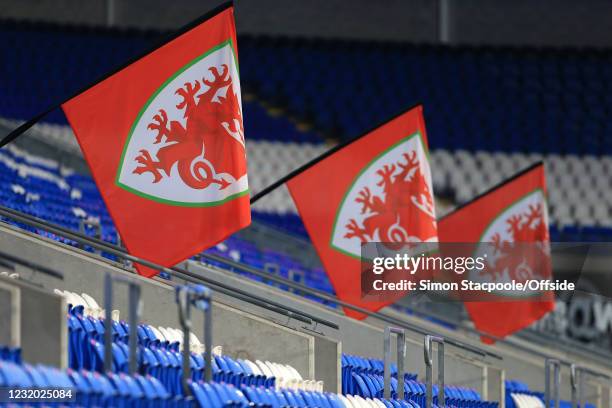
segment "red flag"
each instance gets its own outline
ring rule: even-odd
[[[307,230],[325,268],[338,297],[342,300],[369,310],[376,311],[391,302],[364,302],[361,295],[361,244],[368,242],[416,242],[437,241],[437,232],[425,129],[421,105],[387,122],[375,130],[340,148],[288,181],[287,185]],[[365,318],[363,314],[346,309],[347,314],[356,318]]]
[[[221,241],[238,230],[250,224],[250,210],[237,57],[233,7],[228,3],[187,31],[133,63],[63,104],[63,109],[74,131],[98,187],[125,245],[130,253],[165,266],[171,266]],[[138,265],[138,272],[150,277],[157,272]]]
[[[552,276],[549,247],[548,216],[545,197],[546,193],[544,166],[540,163],[528,169],[438,221],[440,243],[486,243],[495,252],[495,258],[490,259],[490,267],[482,278],[490,282],[503,282],[511,280],[522,282],[532,279],[548,279]],[[534,298],[534,292],[529,292],[529,298],[506,301],[501,297],[508,295],[503,293],[482,294],[483,301],[474,301],[473,297],[464,303],[466,308],[477,329],[485,333],[498,337],[504,337],[529,325],[538,320],[554,308],[554,294],[550,292],[538,292]],[[535,243],[533,246],[520,244],[513,247],[512,243]],[[491,342],[490,338],[483,337],[483,341]],[[534,261],[539,262],[536,267],[531,267]],[[538,255],[534,251],[542,251]]]

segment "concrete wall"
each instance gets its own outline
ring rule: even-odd
[[[21,327],[19,319],[20,313],[20,290],[13,283],[4,281],[4,279],[0,278],[0,345],[15,347],[19,345],[21,340]]]
[[[315,373],[314,378],[324,381],[326,391],[341,393],[342,389],[342,371],[341,363],[342,349],[341,344],[335,340],[324,337],[325,336],[314,335],[315,345],[314,363]]]
[[[67,343],[66,303],[63,298],[49,291],[18,279],[0,278],[0,323],[1,339],[0,344],[20,347],[23,360],[35,364],[44,364],[62,368],[67,368]]]

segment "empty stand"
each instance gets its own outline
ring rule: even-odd
[[[538,160],[546,162],[552,241],[608,241],[612,235],[612,144],[609,140],[612,72],[610,51],[470,48],[247,37],[240,39],[241,80],[246,91],[243,108],[251,190],[255,193],[328,149],[322,136],[347,141],[417,101],[425,105],[434,191],[450,203],[437,209],[440,216]],[[433,406],[494,408],[499,403],[486,401],[486,387],[481,393],[463,384],[428,387],[416,373],[421,370],[412,360],[406,368],[412,373],[398,375],[398,365],[390,366],[389,395],[384,395],[385,368],[382,359],[343,354],[340,342],[325,336],[329,331],[268,312],[263,318],[243,311],[232,302],[215,304],[216,329],[222,334],[215,347],[187,330],[167,311],[174,307],[173,285],[185,283],[163,272],[160,276],[167,280],[144,284],[143,296],[150,306],[130,337],[125,300],[114,310],[100,308],[100,272],[125,273],[123,260],[103,251],[104,259],[54,244],[58,242],[94,253],[94,249],[58,234],[0,217],[2,222],[51,240],[42,242],[0,225],[0,241],[31,257],[60,263],[68,272],[64,278],[34,275],[36,283],[66,299],[67,370],[32,364],[31,344],[20,349],[9,343],[0,348],[0,386],[70,387],[75,390],[77,406],[260,407],[427,407],[428,393]],[[0,118],[10,127],[63,98],[146,47],[158,33],[14,24],[5,22],[0,23],[0,57],[12,63],[0,65]],[[59,155],[50,160],[12,145],[0,152],[0,204],[117,245],[118,235],[92,178],[65,166]],[[306,238],[307,234],[286,189],[282,187],[255,205],[254,227],[222,242],[186,265],[193,272],[216,274],[239,286],[227,272],[226,258],[330,294],[334,291]],[[44,139],[75,156],[80,152],[61,112],[55,111],[33,130],[39,140]],[[505,382],[506,407],[528,408],[545,407],[544,394],[518,381]],[[240,274],[287,291],[282,295],[269,286],[258,291],[291,304],[298,303],[294,288],[236,268]],[[354,324],[344,338],[357,334],[370,341],[380,335],[381,329]],[[297,304],[343,322],[336,312],[337,305],[312,298],[329,306]],[[135,366],[130,367],[129,340],[139,350]],[[371,345],[356,342],[346,346],[371,352]],[[98,292],[82,293],[83,287],[99,284]],[[183,376],[182,356],[187,355],[189,373]],[[286,361],[273,363],[281,348]],[[0,279],[21,277],[7,270]],[[206,369],[212,372],[212,381],[204,381]],[[112,360],[105,368],[105,350]],[[246,282],[247,290],[258,285]]]
[[[241,39],[241,63],[252,68],[245,73],[244,84],[255,88],[262,98],[285,102],[293,113],[313,120],[318,128],[347,138],[356,136],[410,105],[424,103],[430,143],[436,148],[553,153],[610,154],[612,145],[606,136],[610,129],[609,110],[612,103],[607,88],[601,86],[612,79],[609,51],[545,50],[538,49],[457,47],[315,40],[257,37]]]

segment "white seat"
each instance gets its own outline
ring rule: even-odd
[[[173,335],[167,331],[164,327],[158,326],[158,330],[161,335],[162,339],[169,342],[173,342]]]
[[[286,373],[282,371],[278,365],[274,363],[268,362],[270,361],[266,361],[262,364],[264,364],[276,379],[278,384],[276,385],[281,386],[283,386],[285,381],[288,380]]]
[[[358,408],[353,405],[352,401],[345,396],[341,394],[338,394],[338,396],[342,403],[345,408]]]
[[[373,399],[374,402],[377,407],[378,408],[386,408],[386,406],[381,400],[377,399]]]
[[[163,333],[154,326],[151,325],[149,326],[151,330],[154,334],[158,341],[166,341],[166,339]]]
[[[579,220],[584,219],[591,217],[591,208],[586,204],[581,202],[576,204],[573,209],[573,213],[575,218]]]
[[[464,203],[471,199],[473,197],[472,190],[469,186],[463,186],[461,187],[455,191],[455,199],[459,204]]]
[[[358,408],[364,408],[369,407],[365,400],[359,396],[348,395],[347,397],[353,406],[353,407]]]
[[[565,188],[562,190],[566,201],[573,204],[581,202],[582,197],[580,192],[578,189],[574,188]]]
[[[562,202],[562,195],[560,190],[559,189],[555,189],[549,188],[548,195],[548,199],[550,203],[550,204],[555,206]]]
[[[56,288],[54,289],[54,293],[60,296],[65,297],[66,297],[66,295],[64,291]]]
[[[82,299],[86,302],[92,316],[98,318],[99,318],[103,317],[102,310],[103,310],[98,304],[94,298],[86,293],[82,293],[81,295]]]
[[[182,347],[184,337],[183,332],[184,331],[174,328],[170,327],[166,327],[166,332],[170,335],[173,342],[177,342]]]
[[[250,360],[247,360],[245,359],[246,364],[249,365],[250,369],[257,375],[264,375],[263,371],[261,370],[259,366]]]
[[[515,166],[515,170],[519,170],[523,169],[528,166],[529,162],[529,161],[528,157],[524,154],[523,153],[515,152],[510,155],[510,157]]]
[[[487,189],[492,187],[500,183],[506,178],[503,174],[496,170],[495,170],[485,174],[484,178],[485,184],[485,186]]]
[[[261,372],[267,377],[273,377],[274,375],[263,361],[257,360],[255,362],[259,367]]]

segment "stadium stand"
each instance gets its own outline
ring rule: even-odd
[[[115,367],[120,374],[99,375],[94,371],[101,371],[103,356],[100,340],[104,329],[99,306],[91,299],[65,294],[73,299],[69,303],[82,305],[71,308],[69,315],[70,339],[70,370],[64,373],[47,367],[18,366],[8,363],[1,365],[6,377],[15,382],[6,385],[23,385],[45,380],[39,384],[53,385],[70,384],[77,389],[79,401],[83,403],[107,399],[119,404],[122,399],[144,401],[149,399],[172,400],[175,406],[182,406],[180,397],[173,396],[180,390],[178,356],[180,337],[177,332],[165,328],[165,334],[159,329],[143,325],[139,329],[142,375],[131,377],[126,375],[125,324],[113,324],[116,335],[114,354]],[[12,183],[8,204],[27,213],[49,219],[75,229],[80,227],[77,220],[89,217],[89,211],[103,209],[89,204],[73,206],[75,198],[81,200],[95,190],[89,180],[14,148],[3,153],[5,169],[11,169],[20,180],[19,189]],[[235,401],[238,407],[247,402],[269,403],[273,406],[283,406],[282,398],[294,398],[298,406],[320,406],[307,401],[321,401],[322,396],[302,385],[292,392],[286,389],[262,392],[260,386],[272,386],[282,375],[266,375],[262,363],[273,373],[277,366],[255,361],[259,374],[248,361],[234,360],[225,356],[215,356],[215,380],[234,385],[205,384],[193,383],[193,393],[202,406],[226,406],[216,404],[221,400]],[[344,405],[330,406],[371,406],[370,401],[382,396],[380,361],[350,356],[343,356],[343,390],[347,397],[326,395],[327,400],[341,401]],[[264,260],[276,261],[287,268],[297,263],[285,255],[271,251],[261,256],[254,245],[234,237],[211,251],[260,267]],[[449,404],[456,402],[458,406],[488,406],[472,391],[448,386],[446,390]],[[413,375],[406,375],[405,389],[408,400],[423,407],[424,387]],[[515,407],[542,406],[541,395],[525,392],[521,388],[511,396]],[[112,241],[115,236],[112,224],[107,217],[99,217],[108,240]],[[197,380],[203,369],[194,356],[194,379]],[[309,280],[306,274],[306,282],[313,287],[320,287],[313,278]],[[384,406],[398,406],[388,401],[380,400]],[[318,271],[315,279],[324,279],[323,271]],[[297,383],[298,377],[281,383]],[[52,206],[48,210],[46,199],[47,193]],[[70,184],[75,179],[78,189]],[[26,373],[27,379],[17,380]],[[63,242],[73,244],[68,239]],[[538,397],[538,405],[533,405]]]
[[[201,407],[244,407],[256,404],[273,407],[324,407],[328,408],[383,407],[423,407],[425,403],[425,385],[417,380],[416,374],[404,374],[405,400],[397,400],[397,367],[392,365],[392,399],[383,399],[383,361],[348,355],[342,355],[342,394],[322,392],[322,382],[306,380],[291,366],[275,363],[232,358],[222,355],[218,348],[213,349],[213,383],[206,383],[202,379],[204,365],[203,350],[193,349],[190,362],[192,379],[190,385],[194,398],[184,397],[181,382],[181,359],[180,355],[182,334],[179,330],[167,328],[162,331],[150,325],[142,324],[138,326],[139,362],[138,374],[127,374],[127,346],[129,326],[119,318],[119,311],[113,311],[113,364],[111,372],[104,372],[104,347],[101,342],[106,328],[104,319],[98,317],[104,312],[90,295],[57,290],[67,300],[69,329],[69,369],[65,371],[40,365],[34,366],[22,361],[19,349],[0,347],[0,386],[39,387],[59,387],[74,390],[76,406],[122,406],[129,401],[145,405],[160,400],[161,406],[192,407],[194,401]],[[447,406],[494,408],[498,403],[483,401],[477,391],[465,388],[446,385],[445,390]],[[192,337],[193,344],[202,344]]]
[[[512,151],[569,154],[610,154],[610,142],[604,136],[610,127],[605,108],[610,105],[609,93],[601,84],[610,82],[612,75],[609,52],[567,50],[507,49],[372,43],[356,43],[327,40],[282,39],[261,37],[243,39],[241,58],[243,64],[252,68],[245,75],[245,82],[256,88],[261,97],[287,101],[292,114],[311,117],[322,131],[340,131],[344,137],[354,137],[407,106],[421,101],[432,114],[427,117],[432,147],[495,151]]]
[[[605,113],[609,91],[594,84],[606,84],[610,75],[608,53],[594,51],[469,48],[456,48],[351,42],[246,37],[241,39],[242,84],[248,95],[255,94],[269,105],[285,106],[285,111],[271,116],[269,110],[247,96],[244,103],[245,128],[248,139],[250,166],[259,170],[249,179],[254,193],[326,149],[317,133],[300,130],[290,116],[313,124],[320,134],[332,134],[346,139],[357,135],[386,119],[401,108],[419,102],[424,103],[430,144],[432,148],[434,188],[438,194],[460,204],[531,163],[544,159],[547,166],[553,239],[599,241],[609,238],[612,223],[610,187],[612,183],[610,149],[604,136],[611,126]],[[15,120],[26,119],[53,102],[60,100],[109,69],[146,48],[159,33],[64,27],[3,22],[0,30],[8,39],[0,54],[12,63],[1,66],[0,116]],[[296,212],[286,191],[281,188],[256,207],[266,213],[265,220],[292,231],[304,232],[296,217],[276,217]],[[52,141],[74,139],[61,112],[52,112],[38,129]],[[12,46],[19,43],[20,53],[8,55]],[[71,72],[72,82],[61,81],[67,72]],[[73,151],[78,152],[74,142],[67,142]],[[356,90],[350,83],[359,83]]]
[[[612,143],[605,136],[612,129],[607,106],[612,106],[608,84],[612,82],[611,58],[608,52],[424,46],[255,37],[240,38],[241,79],[247,93],[243,106],[248,147],[251,186],[254,193],[325,151],[324,137],[347,141],[413,103],[424,103],[427,116],[434,188],[437,195],[449,198],[453,205],[461,204],[537,160],[544,160],[547,165],[552,241],[603,241],[612,238]],[[401,379],[407,400],[397,400],[397,367],[392,367],[391,399],[383,399],[383,362],[377,359],[342,354],[341,394],[323,392],[322,382],[305,379],[292,365],[230,357],[213,347],[213,383],[203,382],[205,348],[194,334],[190,339],[193,398],[181,395],[181,330],[143,323],[138,326],[139,374],[128,374],[127,325],[116,311],[113,320],[113,371],[104,373],[104,322],[102,309],[92,296],[57,290],[67,301],[69,368],[65,371],[21,361],[19,349],[0,347],[0,386],[51,386],[75,388],[78,406],[136,406],[209,407],[425,407],[425,385],[412,372]],[[0,33],[7,41],[0,43],[0,57],[12,63],[0,65],[0,114],[6,126],[12,127],[146,48],[159,33],[1,22]],[[64,166],[59,160],[44,158],[13,145],[0,151],[0,204],[118,245],[118,234],[91,177]],[[329,293],[334,292],[322,268],[281,250],[238,234],[206,252],[272,272]],[[260,224],[290,233],[290,239],[302,240],[308,236],[284,187],[258,203],[254,217]],[[74,155],[80,152],[61,112],[55,111],[33,131]],[[543,394],[518,381],[506,381],[506,407],[529,408],[544,407]],[[499,403],[485,401],[475,389],[446,385],[447,407],[496,407]],[[28,231],[76,247],[76,241],[3,219]],[[437,209],[441,215],[453,207]]]
[[[545,407],[544,398],[544,393],[540,392],[531,391],[525,383],[515,380],[508,380],[505,382],[506,388],[506,407],[511,408],[532,407],[534,408]],[[565,408],[569,408],[573,406],[571,402],[563,400],[559,401],[559,407]],[[594,405],[585,402],[584,407],[587,408],[594,408]]]
[[[68,291],[60,292],[67,300],[69,307],[68,321],[69,333],[69,367],[75,370],[103,371],[104,362],[103,345],[104,328],[103,311],[92,297],[86,294],[79,295]],[[235,359],[222,355],[220,347],[213,347],[213,377],[216,381],[229,383],[238,386],[247,385],[322,391],[322,382],[303,379],[296,369],[290,366],[267,361]],[[180,393],[181,381],[180,371],[183,333],[180,329],[142,324],[138,326],[138,340],[140,347],[140,366],[143,373],[155,377],[174,393]],[[120,320],[119,310],[115,310],[113,320],[114,340],[113,344],[114,372],[128,372],[128,351],[127,347],[129,328],[128,324]],[[205,348],[195,334],[190,331],[190,348],[193,352],[192,376],[195,381],[203,379]]]

